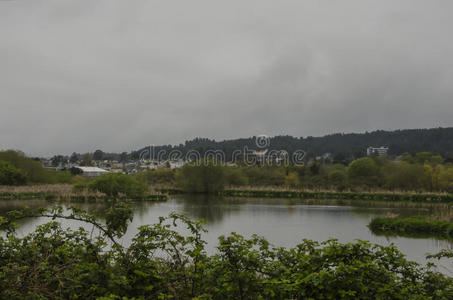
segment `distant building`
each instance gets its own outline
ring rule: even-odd
[[[182,168],[186,163],[186,162],[182,160],[178,160],[176,161],[169,161],[169,166],[171,169],[175,169]]]
[[[386,156],[388,152],[389,148],[387,147],[368,147],[367,150],[367,156]]]
[[[82,174],[80,175],[87,177],[94,177],[109,173],[108,171],[97,167],[91,167],[77,166],[74,168],[76,168],[82,171]]]

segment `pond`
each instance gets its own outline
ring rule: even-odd
[[[292,247],[303,239],[323,241],[333,237],[341,242],[350,242],[359,239],[383,245],[395,244],[409,259],[424,264],[426,253],[437,253],[442,249],[453,249],[453,242],[448,240],[440,240],[433,238],[415,238],[388,236],[380,236],[373,234],[367,226],[373,217],[391,214],[398,215],[405,217],[414,215],[451,214],[449,205],[432,205],[408,203],[392,203],[357,201],[302,200],[288,199],[219,198],[211,196],[199,195],[195,196],[174,196],[165,202],[142,202],[133,204],[134,218],[127,232],[121,241],[126,247],[137,232],[137,227],[142,225],[156,223],[159,216],[167,216],[172,212],[184,212],[194,219],[204,218],[208,232],[203,237],[208,243],[208,252],[214,253],[218,236],[236,232],[248,237],[254,234],[263,236],[276,246]],[[0,204],[0,211],[4,211],[17,208],[24,205],[33,206],[48,206],[53,205],[43,201],[8,201]],[[23,221],[17,233],[23,235],[33,231],[36,225],[44,223],[49,220],[43,218]],[[102,204],[70,204],[91,211],[100,211],[106,207]],[[453,269],[453,264],[449,261],[441,261],[439,271],[446,273]],[[76,227],[82,225],[76,221],[61,220],[64,225]]]

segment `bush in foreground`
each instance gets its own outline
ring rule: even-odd
[[[166,218],[161,217],[157,224],[140,227],[129,248],[122,247],[116,240],[124,234],[131,217],[130,211],[123,202],[108,211],[106,226],[84,212],[75,209],[64,215],[62,209],[12,212],[6,217],[0,217],[0,228],[10,233],[5,237],[0,235],[0,299],[44,298],[93,299],[318,299],[453,299],[453,280],[407,260],[394,246],[385,247],[362,242],[342,244],[332,240],[320,243],[304,239],[297,247],[289,249],[273,247],[264,239],[257,236],[247,239],[235,233],[220,237],[216,255],[207,255],[202,237],[204,231],[201,222],[194,222],[181,215],[173,214]],[[38,216],[82,220],[95,226],[101,234],[93,239],[91,231],[62,229],[56,221],[39,226],[35,232],[22,238],[13,235],[14,222],[23,218]],[[189,234],[182,236],[173,226],[183,226]]]

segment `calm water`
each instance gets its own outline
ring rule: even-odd
[[[435,253],[442,249],[453,249],[453,243],[449,241],[430,238],[414,238],[377,236],[368,229],[367,225],[373,217],[390,213],[402,216],[437,214],[445,213],[450,208],[442,207],[428,207],[419,205],[409,204],[405,207],[391,208],[395,204],[376,203],[325,201],[310,201],[279,199],[253,199],[217,198],[209,196],[177,196],[166,202],[154,203],[149,202],[134,204],[134,219],[122,241],[124,245],[128,244],[137,231],[138,226],[157,222],[159,216],[166,216],[171,212],[186,212],[191,218],[196,219],[202,218],[207,222],[206,226],[208,233],[203,237],[208,243],[208,249],[211,253],[215,251],[218,236],[236,232],[248,237],[255,233],[266,238],[275,245],[289,247],[294,246],[304,238],[322,241],[331,238],[335,238],[342,242],[348,242],[360,239],[383,245],[395,244],[409,259],[422,263],[426,262],[425,257],[426,253]],[[20,201],[16,202],[2,203],[0,210],[4,211],[25,205],[34,206],[50,206],[44,201]],[[36,225],[44,223],[49,220],[42,219],[26,220],[19,229],[19,234],[26,234],[32,231]],[[105,208],[100,204],[84,204],[78,206],[91,211],[101,210]],[[446,261],[442,261],[440,271],[446,272],[445,267],[453,271],[453,263]],[[62,221],[63,224],[70,226],[81,226],[79,222]]]

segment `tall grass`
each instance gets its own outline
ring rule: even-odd
[[[72,184],[54,184],[52,185],[43,185],[21,186],[0,186],[0,200],[30,200],[34,199],[66,201],[75,202],[86,202],[105,201],[111,198],[103,193],[86,189],[80,191],[74,192]],[[139,197],[129,197],[128,200],[162,201],[167,200],[169,196],[153,191]],[[125,197],[119,197],[119,200],[125,200]]]

